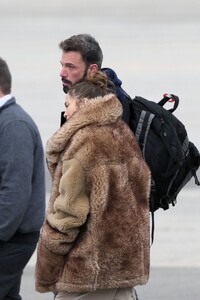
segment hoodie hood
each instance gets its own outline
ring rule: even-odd
[[[122,82],[118,77],[114,70],[110,69],[112,68],[102,68],[101,71],[105,72],[109,80],[112,81],[115,86],[115,88],[113,91],[117,96],[121,103],[123,107],[123,115],[122,117],[125,122],[129,125],[130,119],[130,113],[129,104],[130,96],[123,90],[122,86]]]

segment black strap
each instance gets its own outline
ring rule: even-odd
[[[172,108],[167,111],[170,111],[172,113],[176,110],[179,104],[179,97],[173,94],[164,94],[163,100],[162,98],[157,104],[161,105],[159,106],[164,106],[167,102],[171,100],[171,102],[174,102],[173,108]]]
[[[151,211],[152,222],[151,237],[151,245],[153,245],[154,239],[154,234],[155,226],[154,211]]]
[[[150,128],[152,121],[155,116],[155,115],[149,112],[142,110],[140,116],[137,127],[135,132],[135,136],[140,146],[141,150],[143,154],[144,160],[145,158],[145,153],[146,141]]]
[[[195,180],[195,184],[198,186],[200,186],[200,183],[198,178],[196,172],[193,172],[193,175]]]

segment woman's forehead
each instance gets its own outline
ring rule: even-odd
[[[69,103],[70,102],[76,101],[77,99],[77,97],[73,96],[72,96],[69,94],[67,94],[65,98],[65,102]]]

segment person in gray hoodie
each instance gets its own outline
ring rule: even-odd
[[[39,131],[36,125],[30,116],[17,104],[15,99],[11,94],[11,88],[12,78],[7,63],[0,57],[0,300],[17,300],[21,299],[20,292],[21,279],[23,270],[30,259],[37,246],[40,230],[44,220],[45,210],[45,190],[44,167],[44,156],[42,143]]]

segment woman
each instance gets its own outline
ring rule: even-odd
[[[47,143],[47,164],[52,177],[52,188],[46,220],[43,226],[39,243],[36,268],[36,289],[41,292],[47,292],[51,291],[57,294],[56,299],[108,299],[136,299],[132,292],[132,287],[147,282],[149,274],[149,206],[150,172],[142,156],[138,145],[132,132],[122,119],[122,106],[116,97],[108,88],[109,83],[105,74],[100,71],[89,76],[86,80],[71,87],[67,95],[65,104],[66,108],[65,115],[67,121],[50,139]]]

